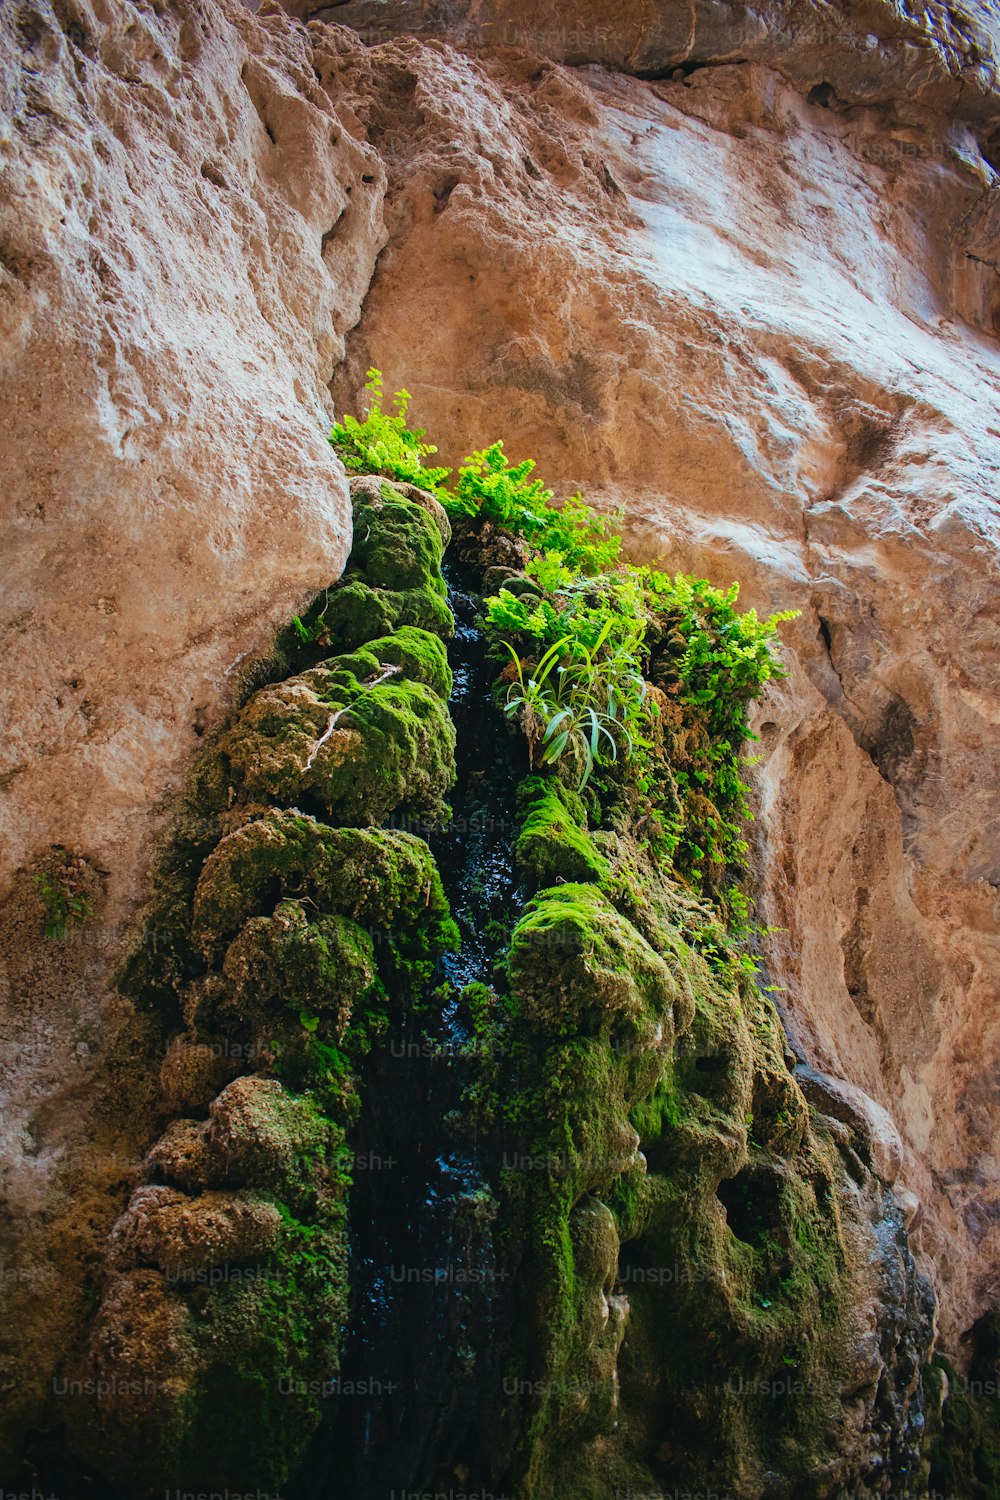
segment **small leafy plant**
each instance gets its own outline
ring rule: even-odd
[[[753,609],[741,614],[736,607],[739,585],[721,591],[706,580],[642,569],[642,579],[659,623],[659,640],[650,666],[654,682],[676,703],[675,718],[680,731],[670,737],[670,779],[683,811],[676,833],[673,857],[678,869],[715,894],[725,907],[730,908],[726,871],[743,867],[747,850],[742,828],[751,816],[743,770],[754,761],[742,754],[745,743],[756,738],[747,723],[747,709],[768,681],[788,675],[776,649],[779,624],[796,617],[798,611],[783,611],[762,621]]]
[[[501,440],[473,454],[461,465],[455,489],[441,498],[452,513],[491,521],[529,543],[540,555],[559,552],[560,565],[584,576],[595,576],[614,566],[622,544],[616,528],[620,517],[605,517],[588,505],[578,493],[557,507],[552,504],[553,492],[537,479],[531,479],[536,463],[530,459],[511,466],[504,453]]]
[[[64,850],[56,849],[57,862],[55,868],[35,874],[33,878],[46,910],[44,933],[46,937],[59,940],[66,938],[70,926],[83,926],[93,915],[93,909],[90,901],[82,888],[82,863]]]
[[[577,791],[583,791],[603,753],[612,762],[616,761],[620,745],[628,753],[633,749],[633,736],[628,724],[635,723],[646,696],[646,683],[630,661],[622,662],[614,653],[602,658],[600,654],[612,627],[608,621],[592,652],[568,635],[550,647],[526,678],[524,664],[509,642],[503,642],[511,656],[517,680],[509,687],[505,709],[508,716],[517,714],[527,737],[532,768],[559,760],[564,754],[572,757],[582,770]]]
[[[362,422],[349,414],[333,426],[329,440],[350,473],[377,474],[415,484],[435,492],[452,471],[446,468],[425,467],[422,459],[437,452],[436,446],[424,442],[425,429],[410,429],[407,424],[408,405],[412,397],[406,390],[397,391],[393,400],[395,413],[387,413],[383,410],[384,392],[381,372],[373,368],[368,371],[365,388],[369,395],[367,414]]]

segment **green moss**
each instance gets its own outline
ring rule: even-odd
[[[340,1332],[348,1312],[346,1217],[342,1202],[331,1198],[306,1222],[286,1212],[281,1238],[269,1268],[253,1268],[244,1280],[232,1271],[220,1285],[197,1286],[186,1296],[194,1321],[198,1373],[184,1401],[184,1419],[164,1463],[164,1472],[184,1485],[200,1484],[280,1487],[291,1477],[335,1389],[339,1365]]]
[[[383,997],[372,937],[361,925],[343,916],[321,915],[310,921],[302,904],[287,899],[279,903],[272,915],[250,918],[227,951],[223,969],[228,985],[225,1008],[260,1025],[280,1006],[299,1012],[329,1014],[333,1022],[333,1035],[342,1040],[355,1009]]]
[[[350,666],[368,667],[369,652],[357,657],[335,658],[290,681],[264,688],[249,701],[220,748],[229,768],[230,781],[244,800],[294,805],[310,798],[338,823],[378,825],[397,812],[437,818],[444,814],[443,798],[453,782],[455,735],[444,698],[424,683],[396,675],[359,679]],[[395,654],[414,661],[404,639]],[[430,668],[427,655],[415,659],[419,671]]]
[[[289,1092],[278,1080],[253,1076],[236,1079],[212,1105],[207,1134],[208,1151],[224,1163],[229,1182],[275,1197],[283,1197],[294,1215],[307,1220],[322,1200],[338,1198],[345,1182],[340,1162],[344,1138],[342,1123],[330,1118],[314,1094]]]
[[[223,839],[205,862],[194,898],[193,928],[207,957],[222,953],[225,944],[250,917],[270,913],[279,898],[291,895],[311,903],[317,910],[347,916],[367,928],[392,929],[401,951],[418,956],[447,949],[456,936],[435,862],[426,842],[403,830],[334,828],[296,812],[275,810],[245,824]]]
[[[568,883],[542,892],[529,903],[513,932],[508,963],[512,990],[538,1026],[564,1032],[595,1023],[595,1016],[614,1017],[623,1028],[635,1027],[638,1046],[643,1025],[666,1027],[672,1040],[674,1000],[678,991],[667,964],[595,886]]]
[[[453,617],[444,596],[436,591],[425,589],[394,591],[373,588],[360,577],[345,574],[345,581],[332,596],[322,616],[332,637],[341,644],[352,645],[392,632],[403,626],[414,626],[449,639],[454,629]]]
[[[925,1378],[933,1404],[931,1429],[929,1486],[932,1492],[969,1500],[1000,1500],[1000,1336],[995,1318],[987,1314],[973,1329],[973,1356],[967,1373],[959,1373],[945,1357],[936,1355]]]
[[[425,684],[444,701],[448,701],[452,688],[452,674],[448,661],[447,651],[439,637],[423,629],[404,625],[395,630],[394,634],[368,641],[358,652],[374,660],[369,670],[372,676],[378,674],[388,665],[398,666],[407,679]],[[359,677],[364,674],[352,668]]]
[[[364,572],[367,582],[373,587],[394,590],[403,590],[425,586],[430,582],[440,584],[440,568],[443,552],[443,541],[433,518],[424,510],[405,498],[390,484],[382,484],[378,497],[373,496],[354,506],[354,540],[350,560],[352,567]]]
[[[371,485],[354,509],[354,544],[345,574],[330,595],[321,617],[334,642],[353,646],[389,634],[402,627],[416,627],[449,639],[453,631],[453,618],[446,602],[446,588],[439,573],[444,541],[433,515],[386,483],[377,488]]]
[[[608,865],[585,830],[585,816],[580,798],[555,778],[529,777],[519,787],[518,802],[523,821],[515,849],[516,866],[520,877],[532,890],[554,885],[559,879],[574,882],[601,881],[608,875]]]

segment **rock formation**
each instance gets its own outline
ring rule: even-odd
[[[5,1413],[0,1471],[30,1480],[72,1427],[66,1383],[105,1368],[93,1303],[103,1298],[105,1329],[140,1303],[163,1349],[180,1335],[155,1280],[199,1268],[199,1244],[274,1247],[277,1211],[252,1171],[211,1166],[221,1136],[244,1071],[194,1044],[163,1054],[171,1032],[122,980],[123,962],[169,965],[170,917],[139,925],[199,747],[251,698],[232,734],[302,705],[317,683],[295,679],[277,630],[342,573],[352,541],[348,481],[324,440],[333,413],[356,409],[369,364],[408,390],[448,464],[500,435],[558,488],[623,506],[632,558],[743,585],[744,605],[803,611],[788,633],[791,674],[760,707],[754,862],[769,935],[766,958],[805,1100],[864,1149],[868,1201],[909,1241],[936,1294],[939,1347],[960,1370],[987,1346],[1000,1271],[997,783],[995,768],[1000,347],[997,26],[987,6],[715,6],[502,4],[241,5],[235,0],[13,0],[0,11],[0,307],[5,548],[0,1009]],[[890,1329],[880,1360],[920,1360],[891,1311],[920,1301],[904,1252],[901,1289],[872,1281],[864,1296]],[[46,936],[46,880],[81,903],[58,941]],[[597,1278],[610,1238],[597,1210],[582,1227]],[[201,1227],[184,1220],[185,1172],[209,1201]],[[94,1459],[64,1450],[55,1474],[84,1484]],[[163,1418],[155,1402],[135,1420],[136,1441]],[[242,771],[249,786],[263,764],[254,741]],[[442,794],[434,766],[422,764],[429,803]]]
[[[793,639],[797,668],[762,716],[760,855],[769,919],[778,928],[770,957],[792,1038],[806,1060],[855,1083],[889,1110],[906,1143],[905,1181],[922,1203],[921,1241],[937,1264],[942,1327],[954,1343],[990,1305],[997,1263],[995,1171],[997,1026],[996,784],[990,748],[999,705],[991,666],[996,648],[997,295],[996,190],[983,97],[969,86],[958,105],[935,48],[925,48],[925,94],[904,82],[892,40],[864,54],[883,58],[878,90],[848,65],[858,54],[828,34],[820,51],[797,39],[780,71],[711,54],[689,73],[669,47],[646,56],[640,71],[676,74],[650,83],[591,65],[568,70],[514,51],[477,56],[405,40],[347,54],[369,134],[388,164],[390,240],[334,391],[339,405],[355,403],[366,365],[379,361],[389,384],[407,382],[449,462],[499,432],[514,433],[552,481],[624,504],[632,554],[742,585],[745,603],[804,610]],[[417,349],[404,344],[404,329],[422,328]]]

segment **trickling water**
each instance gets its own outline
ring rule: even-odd
[[[504,1345],[506,1282],[496,1263],[491,1206],[475,1139],[462,1120],[461,1101],[476,1064],[460,988],[476,980],[489,985],[518,903],[512,857],[516,784],[523,771],[523,749],[507,731],[489,690],[496,670],[476,620],[482,601],[455,572],[445,572],[457,628],[449,654],[455,678],[450,708],[457,727],[456,778],[449,825],[426,831],[462,939],[460,951],[442,959],[435,983],[450,985],[449,997],[433,1014],[400,1022],[366,1069],[356,1151],[369,1165],[355,1172],[351,1204],[351,1278],[353,1305],[334,1424],[320,1441],[308,1467],[313,1479],[301,1492],[337,1500],[385,1500],[393,1493],[426,1486],[464,1451],[497,1398]]]
[[[456,617],[453,667],[455,679],[451,707],[458,731],[457,780],[453,801],[454,815],[448,827],[430,839],[463,941],[458,954],[446,956],[443,966],[447,978],[458,987],[473,981],[491,982],[495,960],[506,940],[515,891],[512,849],[514,825],[514,795],[522,751],[508,734],[490,693],[496,667],[487,659],[487,643],[475,620],[481,604],[479,596],[452,585],[448,596]]]

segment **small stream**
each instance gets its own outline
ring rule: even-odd
[[[493,1242],[493,1206],[474,1134],[460,1112],[463,1091],[475,1074],[475,1044],[461,1000],[461,987],[475,981],[490,984],[519,903],[512,860],[516,786],[525,769],[523,746],[508,731],[490,696],[496,670],[475,620],[482,602],[453,564],[445,573],[457,628],[449,652],[455,678],[450,707],[457,729],[457,775],[451,824],[440,830],[404,825],[429,840],[461,935],[461,950],[442,959],[435,982],[452,987],[446,1005],[399,1023],[366,1068],[351,1208],[351,1319],[333,1425],[316,1444],[301,1494],[332,1500],[389,1500],[393,1494],[428,1486],[466,1455],[480,1453],[500,1386],[510,1290]]]

